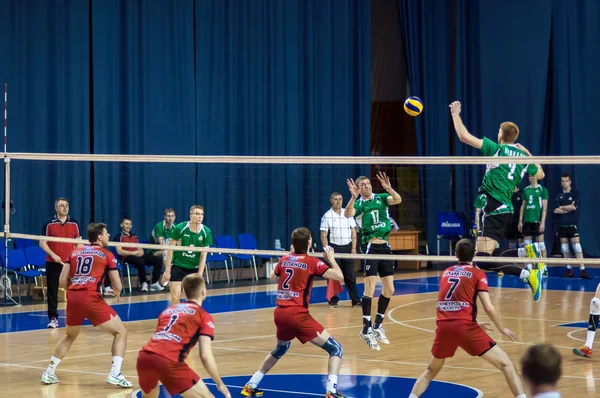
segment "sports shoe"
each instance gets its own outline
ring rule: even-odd
[[[103,295],[108,296],[112,296],[113,294],[113,289],[109,286],[108,286],[104,288],[104,292]]]
[[[149,288],[151,292],[158,291],[163,291],[164,289],[164,287],[159,283],[161,282],[155,282],[157,283],[152,283]]]
[[[384,344],[390,344],[390,342],[386,336],[383,326],[379,326],[378,328],[373,327],[373,332],[376,338],[380,342]]]
[[[374,350],[378,351],[381,349],[378,343],[374,332],[370,332],[365,334],[361,331],[359,335],[367,345],[370,348]]]
[[[246,397],[250,397],[254,396],[259,397],[263,396],[263,391],[257,388],[253,388],[249,385],[251,384],[246,384],[241,392],[241,395]]]
[[[42,374],[41,381],[44,384],[55,384],[59,383],[59,379],[55,376],[57,375],[50,375],[49,373],[45,372]]]
[[[540,300],[542,293],[542,275],[541,270],[538,269],[530,271],[530,275],[528,279],[527,278],[527,283],[530,287],[532,291],[534,300],[536,302]]]
[[[120,374],[116,377],[111,374],[109,374],[106,380],[107,383],[114,385],[119,387],[128,388],[132,387],[132,383],[126,380],[122,374]]]
[[[548,275],[548,267],[543,263],[538,263],[537,266],[538,269],[542,271],[542,275],[545,277],[549,276]]]
[[[342,393],[338,391],[339,392],[333,392],[327,391],[326,396],[326,398],[343,398],[345,397]]]
[[[592,358],[592,349],[591,349],[584,345],[584,346],[578,349],[576,348],[573,349],[573,354],[575,354],[575,355],[587,358]]]
[[[141,291],[144,292],[148,292],[149,288],[149,287],[147,282],[143,282],[141,286]]]
[[[538,249],[537,245],[533,244],[529,244],[525,246],[525,247],[528,259],[529,258],[540,258],[541,256],[541,254],[539,250]]]
[[[574,273],[573,273],[572,269],[567,269],[567,270],[563,276],[561,277],[566,278],[572,278],[574,277]]]
[[[55,329],[59,327],[58,320],[57,318],[52,318],[49,323],[48,322],[47,328]]]
[[[330,302],[329,304],[330,308],[339,308],[339,304],[336,302],[337,303],[332,303]]]
[[[592,278],[587,271],[585,269],[581,271],[580,276],[581,279],[585,279],[587,280],[592,279]]]
[[[500,271],[497,273],[498,277],[503,277],[505,275],[504,272]]]

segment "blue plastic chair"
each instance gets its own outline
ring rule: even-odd
[[[216,245],[217,243],[218,248],[236,249],[238,248],[235,241],[234,237],[229,235],[224,235],[215,237]],[[240,269],[243,265],[243,261],[248,261],[250,267],[254,267],[254,276],[258,281],[258,276],[256,264],[254,256],[245,254],[234,254],[229,257],[240,260]],[[233,268],[233,260],[232,263],[232,270]]]
[[[207,283],[210,283],[210,279],[209,270],[220,270],[224,268],[226,272],[228,283],[230,282],[230,278],[228,266],[228,260],[231,261],[231,266],[234,266],[230,256],[227,255],[211,253],[207,255],[206,264],[207,264],[205,272],[207,279]],[[235,282],[235,277],[232,272],[233,278]],[[212,248],[215,248],[215,245],[211,245]]]
[[[41,247],[37,246],[29,246],[24,249],[25,254],[28,264],[38,267],[45,267],[46,263],[46,254]]]
[[[35,242],[33,240],[27,239],[18,238],[13,240],[14,247],[17,249],[25,250],[26,248],[34,246],[37,246]]]
[[[258,250],[257,242],[254,236],[250,233],[246,233],[238,235],[238,239],[241,249],[248,250]],[[258,254],[253,257],[258,257],[264,259],[270,260],[272,257],[268,255],[258,255]]]
[[[25,278],[35,278],[43,275],[43,273],[39,267],[29,264],[23,250],[17,249],[12,249],[7,251],[8,257],[8,263],[5,263],[5,255],[4,251],[1,252],[3,265],[16,276],[17,287],[18,289],[19,303],[20,301],[20,281],[22,277],[25,282]]]

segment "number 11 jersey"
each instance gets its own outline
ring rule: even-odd
[[[445,270],[440,278],[440,288],[438,293],[436,321],[463,320],[472,322],[476,322],[477,310],[476,301],[478,292],[488,292],[488,283],[487,278],[484,272],[475,266],[463,264],[458,264]]]

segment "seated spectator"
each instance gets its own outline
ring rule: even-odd
[[[150,289],[152,291],[161,291],[165,289],[160,283],[160,279],[162,271],[162,259],[150,254],[145,254],[143,249],[130,247],[116,247],[117,253],[122,261],[129,264],[137,269],[142,292],[146,292]],[[132,220],[127,217],[123,217],[120,224],[121,231],[113,237],[113,241],[124,243],[139,243],[137,236],[132,231]],[[145,265],[152,266],[153,268],[151,284],[149,285],[145,269]],[[110,286],[105,287],[105,295],[111,291]]]
[[[167,208],[164,212],[164,220],[157,223],[154,227],[150,236],[149,243],[154,244],[165,245],[169,245],[170,239],[171,234],[174,229],[174,223],[176,219],[176,214],[173,208]],[[149,250],[148,253],[157,257],[162,258],[163,266],[166,261],[166,250]]]

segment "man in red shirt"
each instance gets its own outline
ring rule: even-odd
[[[72,251],[60,275],[60,287],[67,289],[66,326],[66,335],[60,340],[55,349],[47,370],[43,373],[41,381],[45,384],[57,384],[59,380],[55,374],[55,369],[66,355],[75,341],[86,318],[91,322],[93,326],[98,326],[113,335],[114,339],[112,347],[112,368],[105,382],[121,387],[128,388],[132,386],[121,373],[121,367],[127,343],[127,331],[119,316],[103,299],[99,292],[106,269],[113,284],[113,294],[118,300],[122,285],[116,266],[116,260],[110,251],[105,248],[109,242],[109,235],[105,224],[93,223],[88,226],[88,238],[91,244]]]
[[[303,344],[309,341],[313,344],[322,348],[329,353],[327,390],[326,397],[335,398],[343,398],[342,394],[337,391],[337,379],[343,353],[343,348],[325,328],[310,315],[308,309],[313,280],[315,275],[328,279],[342,281],[344,276],[334,258],[334,250],[327,246],[323,248],[324,257],[331,267],[317,258],[307,255],[308,251],[312,244],[311,232],[306,228],[298,228],[292,232],[292,253],[281,258],[270,276],[272,280],[279,278],[276,302],[277,306],[274,313],[277,343],[276,347],[265,359],[261,367],[252,377],[240,394],[247,397],[255,396],[260,397],[264,393],[257,387],[264,376],[288,350],[292,341],[295,337]]]
[[[198,342],[200,343],[200,357],[204,367],[216,384],[219,391],[226,397],[231,398],[231,395],[220,377],[212,351],[212,341],[214,337],[214,324],[212,316],[201,307],[202,302],[206,297],[205,281],[200,274],[196,273],[185,276],[182,282],[187,301],[183,303],[173,305],[160,314],[155,334],[139,353],[137,364],[137,370],[143,397],[158,397],[160,380],[170,395],[181,395],[185,397],[213,397],[201,378],[184,362],[189,353]]]
[[[40,241],[40,246],[46,253],[46,267],[48,310],[49,323],[48,328],[58,328],[58,315],[57,311],[58,303],[59,279],[63,266],[76,245],[72,243]],[[81,237],[77,221],[69,215],[69,203],[67,199],[60,197],[55,202],[55,215],[48,221],[44,224],[42,234],[46,236],[55,237],[80,239]]]
[[[522,382],[513,363],[507,355],[483,330],[492,330],[487,328],[487,323],[476,323],[477,311],[476,300],[478,296],[485,311],[500,332],[514,341],[518,338],[511,330],[504,328],[496,311],[489,298],[487,278],[483,271],[472,265],[472,261],[475,254],[475,247],[472,241],[468,239],[462,239],[456,244],[455,251],[459,264],[445,270],[440,278],[440,289],[438,294],[436,322],[437,326],[434,343],[431,351],[432,357],[427,369],[423,372],[414,385],[409,398],[416,398],[421,396],[426,390],[430,382],[442,369],[445,359],[453,356],[459,346],[471,356],[479,356],[503,372],[511,390],[516,398],[525,398],[524,390]]]

